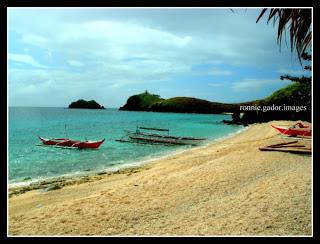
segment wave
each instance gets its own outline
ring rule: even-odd
[[[163,151],[156,153],[130,161],[128,160],[120,160],[112,162],[112,166],[109,166],[88,171],[89,170],[84,170],[68,173],[58,175],[49,177],[39,177],[32,179],[23,181],[15,180],[8,182],[8,188],[26,187],[30,185],[47,181],[50,182],[59,179],[71,179],[79,177],[89,176],[96,175],[100,173],[110,173],[118,171],[124,169],[129,168],[140,167],[162,159],[164,159],[181,154],[187,151],[196,150],[200,148],[205,148],[216,142],[227,139],[236,135],[248,129],[248,127],[243,127],[238,130],[227,134],[218,138],[213,138],[209,139],[205,142],[200,145],[196,146],[186,146],[172,150],[168,151]]]

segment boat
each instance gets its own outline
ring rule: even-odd
[[[158,139],[145,137],[133,136],[129,136],[130,139],[138,141],[142,141],[146,142],[157,143],[169,144],[178,145],[186,145],[188,144],[193,145],[193,143],[187,143],[181,140],[173,139]]]
[[[311,136],[312,134],[312,130],[310,125],[304,125],[300,123],[298,123],[292,127],[283,127],[274,125],[270,125],[278,131],[283,135],[290,136]]]
[[[128,138],[129,139],[119,139],[115,141],[123,142],[127,142],[145,144],[152,144],[173,145],[196,145],[200,142],[206,140],[206,138],[200,138],[181,136],[175,136],[169,135],[169,129],[158,128],[142,127],[137,127],[135,132],[127,131],[126,130]],[[149,133],[142,132],[139,130],[154,130],[156,131],[167,132],[167,134],[163,134]]]
[[[105,139],[96,141],[87,140],[85,141],[73,140],[65,138],[63,138],[49,139],[38,136],[44,145],[50,146],[65,147],[69,148],[88,149],[94,149],[99,148],[101,144],[105,141]]]
[[[186,140],[190,140],[197,141],[206,140],[206,138],[199,138],[191,137],[179,136],[175,136],[165,135],[155,134],[140,132],[127,132],[129,136],[130,135],[136,135],[145,137],[149,137],[169,139]]]

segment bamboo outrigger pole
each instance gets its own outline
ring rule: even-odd
[[[168,131],[169,133],[169,129],[156,128],[146,127],[138,127],[138,128],[146,130],[150,130],[163,131]]]

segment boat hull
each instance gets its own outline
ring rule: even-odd
[[[42,137],[39,137],[39,138],[45,146],[46,145],[56,146],[65,147],[70,147],[82,149],[86,149],[86,148],[90,149],[94,149],[99,148],[101,144],[105,141],[105,139],[97,141],[80,141],[72,140],[64,138],[51,139],[47,139]]]
[[[164,135],[156,134],[152,134],[140,132],[132,132],[128,131],[127,134],[130,136],[134,136],[141,137],[158,139],[157,138],[163,139],[176,140],[194,141],[203,141],[207,139],[205,138],[196,138],[192,137],[176,136]]]
[[[311,136],[312,134],[312,130],[309,128],[288,128],[272,125],[270,125],[282,134],[284,135],[291,136]]]
[[[129,135],[129,138],[133,140],[148,142],[153,143],[167,144],[178,145],[195,145],[197,144],[193,141],[182,140],[172,139],[162,139],[158,138],[146,137],[135,136]]]

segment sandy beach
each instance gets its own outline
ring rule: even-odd
[[[61,180],[49,183],[59,189],[44,192],[41,184],[33,188],[9,189],[8,235],[13,236],[53,236],[57,235],[64,236],[92,235],[99,236],[132,236],[139,235],[172,236],[201,235],[209,236],[244,235],[275,236],[312,235],[312,217],[311,213],[312,195],[312,160],[310,155],[305,155],[281,152],[268,152],[258,150],[259,146],[289,141],[278,136],[278,133],[269,125],[293,125],[292,121],[275,121],[267,123],[250,125],[248,129],[231,137],[214,142],[207,146],[193,148],[185,152],[157,160],[141,167],[69,180]]]

